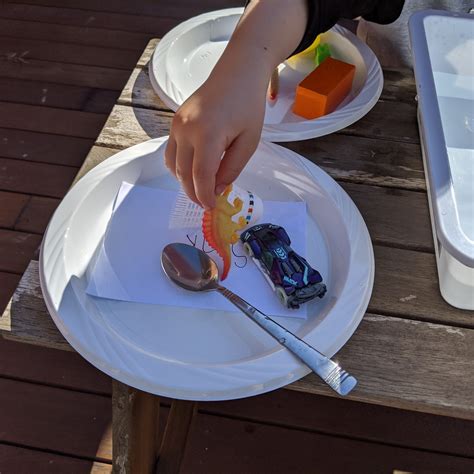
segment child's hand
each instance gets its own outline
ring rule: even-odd
[[[226,77],[215,74],[183,104],[174,116],[170,137],[166,151],[166,164],[181,182],[184,189],[192,200],[206,208],[212,208],[215,203],[215,195],[220,193],[237,178],[257,147],[260,138],[265,109],[267,78],[241,71],[238,77]]]
[[[267,88],[273,69],[295,49],[301,39],[307,20],[307,0],[253,0],[240,21],[225,50],[208,79],[180,108],[174,117],[166,152],[166,164],[181,182],[189,197],[207,209],[215,206],[215,196],[236,179],[254,152],[260,139],[265,109]]]

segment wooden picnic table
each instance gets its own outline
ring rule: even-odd
[[[368,226],[373,241],[376,261],[375,287],[367,312],[355,334],[336,356],[344,367],[358,377],[359,384],[347,399],[474,421],[474,319],[472,313],[451,307],[440,297],[417,123],[414,80],[411,71],[384,71],[385,83],[381,99],[370,113],[358,122],[335,134],[317,139],[283,144],[314,162],[339,182],[357,204]],[[113,390],[113,472],[151,472],[159,455],[158,472],[178,472],[190,424],[196,407],[193,402],[174,401],[169,414],[164,439],[160,447],[156,444],[160,398],[114,381]],[[168,134],[173,114],[154,93],[149,80],[147,65],[158,40],[152,40],[146,48],[75,180],[99,163],[121,150],[146,140]],[[0,321],[0,329],[4,338],[64,350],[73,350],[57,329],[49,315],[41,294],[37,260],[32,260]],[[309,375],[285,388],[304,392],[332,396],[336,395],[314,375]]]

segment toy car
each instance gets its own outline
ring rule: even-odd
[[[291,240],[283,227],[267,223],[253,226],[242,233],[240,238],[248,255],[252,258],[264,275],[272,288],[277,294],[283,305],[289,308],[299,308],[300,305],[317,297],[322,298],[327,291],[326,286],[322,281],[322,277],[319,272],[312,268],[305,259],[296,253],[291,247]]]

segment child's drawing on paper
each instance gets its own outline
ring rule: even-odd
[[[217,254],[215,250],[207,244],[206,240],[200,231],[200,235],[191,232],[186,234],[186,238],[189,244],[200,249],[207,254]],[[244,268],[248,262],[248,257],[243,251],[241,255],[238,248],[237,251],[232,243],[231,248],[232,253],[235,258],[233,262],[234,266],[238,268]]]
[[[170,228],[194,228],[199,226],[202,233],[202,246],[204,251],[204,241],[215,251],[222,261],[221,280],[226,279],[230,271],[233,257],[246,258],[235,253],[233,246],[239,241],[240,233],[246,228],[256,223],[262,214],[263,208],[262,201],[250,191],[246,191],[234,185],[229,185],[217,199],[215,209],[203,211],[182,193],[178,196],[175,208],[170,219]],[[187,232],[186,237],[192,245],[196,245],[200,239],[197,234],[191,235]],[[242,268],[243,264],[238,262],[236,266]]]

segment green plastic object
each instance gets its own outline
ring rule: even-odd
[[[316,66],[318,66],[327,58],[331,56],[331,52],[330,49],[329,44],[325,43],[324,44],[320,44],[316,47],[315,54],[315,62]]]

